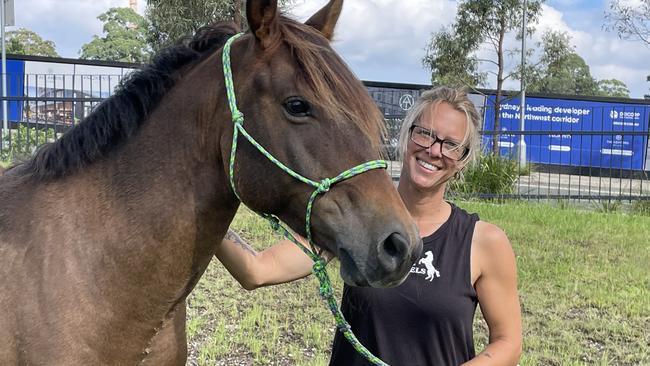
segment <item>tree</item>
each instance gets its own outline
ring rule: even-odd
[[[637,40],[650,45],[650,0],[627,1],[623,0],[612,0],[610,3],[610,9],[606,12],[605,17],[606,22],[605,29],[610,30],[615,30],[622,39]]]
[[[185,37],[192,35],[200,28],[218,21],[231,20],[240,25],[241,29],[245,29],[245,11],[244,7],[245,1],[241,0],[149,0],[147,5],[146,16],[150,24],[150,33],[149,43],[155,51],[172,44]],[[285,10],[296,0],[280,0],[280,4]]]
[[[6,32],[6,52],[11,54],[28,55],[54,57],[59,57],[59,55],[56,51],[56,47],[54,42],[50,40],[45,40],[36,33],[25,28],[20,28],[17,30]]]
[[[598,81],[599,94],[603,96],[626,98],[630,98],[630,92],[625,83],[616,79],[606,79]]]
[[[494,130],[499,130],[499,114],[503,84],[512,74],[507,74],[506,65],[506,56],[510,51],[506,49],[505,44],[506,35],[513,32],[517,33],[519,37],[528,36],[533,30],[532,26],[536,23],[541,10],[541,0],[529,0],[527,10],[525,15],[529,26],[524,35],[520,33],[523,11],[522,2],[518,0],[461,0],[459,4],[456,19],[450,31],[444,30],[434,35],[424,62],[431,66],[433,80],[445,80],[445,78],[454,78],[455,74],[439,75],[435,73],[448,70],[437,65],[447,65],[457,62],[470,67],[479,63],[490,63],[497,71],[490,71],[496,78],[496,86]],[[481,47],[485,47],[492,56],[486,59],[481,59],[475,56]],[[466,50],[460,52],[453,47],[448,47],[447,42],[460,42],[460,46]],[[470,76],[469,80],[475,79],[480,80],[473,69],[466,69],[466,75]],[[494,135],[493,151],[498,153],[498,135]]]
[[[431,81],[433,85],[462,86],[467,86],[474,88],[483,85],[486,79],[486,73],[478,71],[479,62],[475,56],[471,54],[473,48],[471,44],[472,40],[463,40],[462,35],[456,34],[453,30],[443,29],[434,35],[433,38],[427,47],[426,55],[423,60],[423,64],[431,70]]]
[[[600,95],[597,81],[592,77],[588,64],[575,52],[575,48],[570,42],[570,37],[566,32],[548,31],[542,37],[542,41],[538,43],[541,53],[539,61],[529,66],[526,71],[527,91],[554,94],[585,95]]]
[[[526,72],[527,90],[540,93],[597,96],[629,97],[629,90],[623,82],[615,79],[611,79],[598,81],[591,75],[589,67],[581,56],[575,52],[575,48],[571,43],[571,38],[566,32],[548,31],[542,36],[542,41],[537,44],[541,51],[540,60],[536,63],[528,66]]]
[[[94,36],[92,41],[82,46],[80,53],[82,59],[105,60],[128,62],[143,63],[148,60],[151,52],[147,42],[149,25],[146,19],[138,14],[130,8],[111,8],[97,18],[104,23],[103,31],[104,37]]]

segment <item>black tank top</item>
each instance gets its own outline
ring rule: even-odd
[[[405,282],[398,287],[383,289],[344,286],[341,309],[358,339],[373,353],[391,366],[429,366],[458,365],[475,357],[472,326],[477,303],[477,295],[471,283],[470,254],[472,237],[478,215],[468,213],[452,204],[452,212],[447,221],[430,236],[423,238],[423,256],[413,266]],[[371,365],[357,353],[341,333],[337,331],[334,340],[330,365],[341,366]]]

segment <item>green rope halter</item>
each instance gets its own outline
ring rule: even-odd
[[[296,179],[315,188],[309,199],[306,210],[306,228],[307,237],[311,250],[302,245],[280,221],[276,216],[264,213],[260,215],[268,220],[272,228],[282,234],[298,246],[314,261],[313,272],[320,282],[319,291],[335,318],[337,329],[342,332],[355,349],[369,361],[375,365],[388,366],[388,365],[368,351],[357,339],[343,315],[340,311],[334,298],[331,283],[325,267],[326,263],[318,254],[312,239],[311,228],[311,214],[314,202],[318,195],[329,191],[331,185],[373,169],[387,169],[387,163],[383,160],[374,160],[356,166],[345,171],[333,178],[326,178],[319,182],[307,178],[297,173],[275,158],[250,135],[243,127],[244,119],[243,113],[238,110],[234,88],[230,58],[230,50],[231,44],[244,34],[240,33],[230,38],[223,47],[222,59],[227,97],[234,124],[232,144],[229,165],[229,175],[231,187],[237,198],[241,201],[234,184],[234,166],[239,132],[267,158],[285,172]]]

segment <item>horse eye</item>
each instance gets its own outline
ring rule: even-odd
[[[285,102],[284,107],[287,112],[291,115],[297,117],[305,117],[310,115],[311,108],[310,104],[306,101],[298,98],[291,98]]]

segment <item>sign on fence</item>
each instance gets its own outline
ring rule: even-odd
[[[631,104],[538,98],[526,98],[525,131],[540,131],[540,133],[524,136],[527,147],[527,160],[536,163],[560,165],[639,170],[643,170],[646,157],[647,135],[650,116],[650,105]],[[501,104],[498,142],[502,156],[518,156],[519,134],[508,134],[508,131],[519,131],[520,105],[519,98],[511,98]],[[485,111],[484,130],[489,131],[494,130],[494,96],[489,96]],[[487,149],[492,149],[492,135],[484,135],[484,142]]]
[[[6,66],[7,66],[6,78],[7,86],[7,96],[14,97],[20,97],[24,96],[24,62],[15,60],[7,60]],[[7,117],[9,121],[20,121],[23,113],[23,103],[20,101],[7,101],[8,116]],[[3,106],[0,102],[0,116],[2,113]]]

